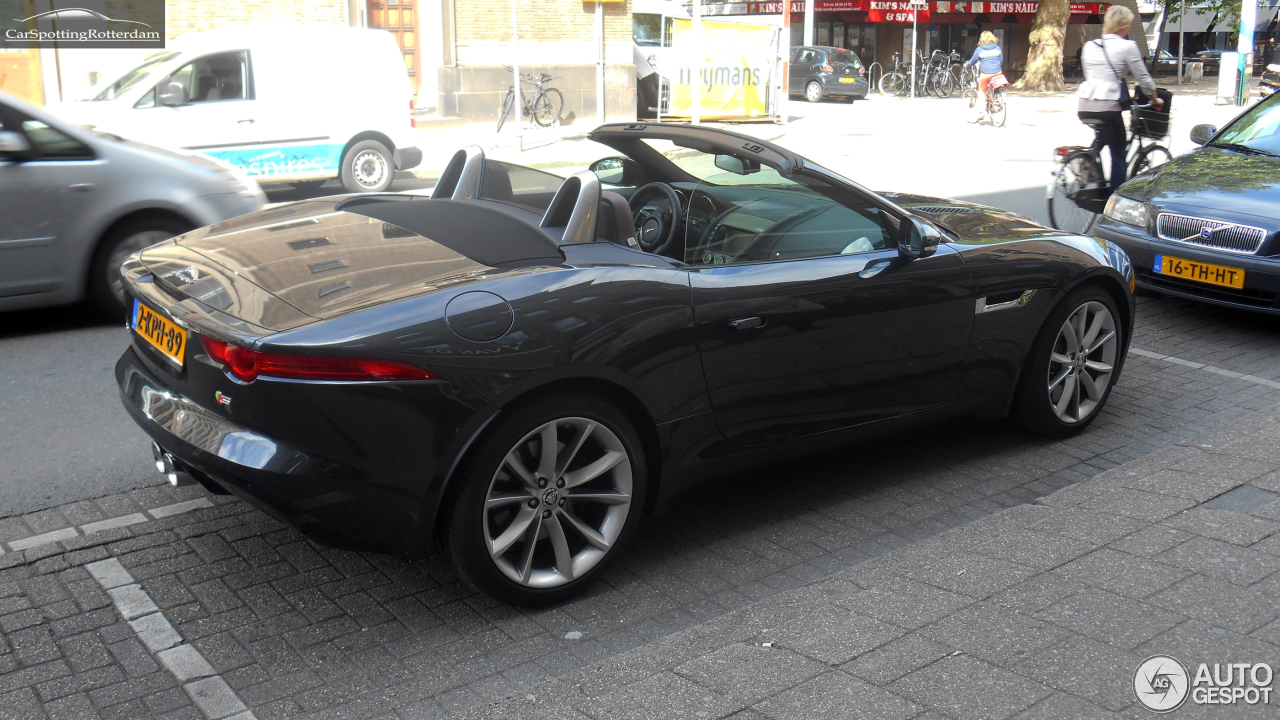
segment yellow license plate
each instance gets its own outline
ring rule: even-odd
[[[857,79],[853,78],[851,78],[843,77],[839,79],[839,82],[844,83],[855,83]]]
[[[132,317],[132,326],[142,338],[181,367],[183,363],[183,353],[188,337],[187,331],[135,299]]]
[[[1168,256],[1156,255],[1153,268],[1156,273],[1204,283],[1240,289],[1244,287],[1245,273],[1242,269],[1206,263]]]

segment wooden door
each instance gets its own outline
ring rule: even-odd
[[[419,91],[419,79],[420,59],[418,35],[416,29],[417,17],[416,8],[417,0],[368,0],[367,11],[368,27],[387,30],[395,37],[403,55],[406,67],[414,93]]]

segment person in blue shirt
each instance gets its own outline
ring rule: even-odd
[[[985,98],[988,85],[992,78],[1001,74],[1003,57],[1001,49],[996,37],[991,31],[983,31],[979,39],[979,44],[975,49],[971,59],[965,64],[970,66],[977,65],[979,73],[978,90],[980,99]],[[972,122],[976,122],[984,117],[985,100],[981,100],[978,104],[978,113]]]

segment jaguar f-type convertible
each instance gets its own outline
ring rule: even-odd
[[[115,370],[124,407],[153,440],[157,464],[172,480],[196,480],[212,493],[238,493],[276,517],[331,545],[418,555],[438,546],[464,579],[492,597],[519,604],[553,603],[580,590],[603,572],[646,513],[659,512],[700,477],[727,476],[752,466],[949,417],[1000,418],[1014,413],[1032,432],[1061,438],[1097,419],[1122,370],[1134,319],[1133,272],[1124,251],[1105,241],[1049,230],[1016,215],[964,202],[871,191],[777,145],[720,129],[657,124],[610,124],[589,136],[613,152],[567,178],[491,159],[475,146],[458,151],[430,195],[356,194],[292,203],[197,230],[135,254],[122,267],[133,340]]]

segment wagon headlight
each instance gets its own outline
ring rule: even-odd
[[[1145,203],[1123,197],[1117,194],[1113,194],[1108,201],[1104,211],[1104,216],[1130,226],[1145,228],[1148,223],[1148,211]]]

